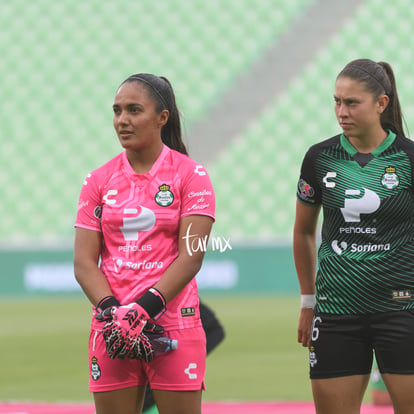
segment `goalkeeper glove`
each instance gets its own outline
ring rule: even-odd
[[[138,335],[134,334],[129,334],[125,335],[125,332],[117,325],[111,322],[105,324],[102,333],[105,340],[106,349],[109,356],[112,360],[116,357],[122,359],[128,358],[137,359],[143,359],[147,362],[151,362],[154,357],[154,352],[148,338],[145,334],[145,327],[142,333]],[[161,326],[156,325],[163,331],[164,330]]]
[[[147,337],[142,332],[147,323],[149,318],[158,319],[165,310],[165,301],[160,292],[151,287],[137,302],[122,306],[117,305],[105,307],[105,305],[113,301],[114,297],[107,297],[100,301],[97,307],[99,312],[96,316],[97,321],[107,321],[102,332],[104,337],[108,354],[112,358],[119,357],[120,359],[127,357],[131,358],[144,359],[149,363],[153,358],[153,351]],[[152,329],[159,325],[151,324]]]
[[[113,296],[105,296],[96,306],[96,312],[97,310],[98,314],[96,317],[97,320],[102,320],[98,318],[98,315],[102,315],[105,310],[109,309],[109,310],[113,307],[117,307],[121,306],[120,302]],[[110,313],[110,311],[108,312],[106,313]]]
[[[148,314],[148,320],[149,318],[156,320],[166,311],[166,301],[160,292],[154,288],[151,288],[138,300],[126,306],[134,307],[138,312],[141,310]],[[112,296],[109,296],[102,299],[97,306],[98,313],[95,318],[100,321],[105,321],[112,320],[117,307],[126,307],[120,305],[116,298]],[[136,319],[133,314],[131,318]],[[132,311],[129,317],[135,312]]]

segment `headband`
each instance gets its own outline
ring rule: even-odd
[[[150,82],[143,78],[139,76],[132,76],[127,79],[129,80],[134,79],[132,80],[137,80],[149,86],[157,95],[160,99],[165,109],[168,109],[168,106],[167,106],[163,97],[157,88]]]
[[[368,71],[367,70],[355,65],[351,65],[347,66],[350,68],[354,68],[359,70],[365,73],[374,79],[382,88],[387,94],[390,94],[391,92],[392,91],[388,92],[387,93],[387,89],[379,79],[370,72]]]

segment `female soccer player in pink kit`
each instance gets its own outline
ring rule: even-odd
[[[206,351],[205,334],[200,321],[198,292],[195,276],[201,266],[207,242],[214,219],[215,197],[210,179],[204,167],[188,157],[181,136],[180,120],[172,86],[166,78],[147,74],[136,74],[126,79],[117,90],[113,107],[115,129],[124,151],[87,176],[81,190],[75,227],[74,266],[76,279],[93,305],[93,314],[89,344],[90,390],[93,394],[97,414],[141,414],[146,384],[150,384],[160,414],[190,414],[201,413],[201,396],[204,385]],[[165,328],[165,335],[178,340],[178,349],[155,356],[145,332],[154,321]]]

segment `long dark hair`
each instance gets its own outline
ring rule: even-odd
[[[186,147],[182,139],[180,114],[176,104],[175,95],[171,84],[167,78],[146,73],[140,73],[128,77],[121,85],[127,82],[141,82],[146,88],[151,98],[155,100],[157,104],[156,109],[159,112],[165,109],[169,111],[169,117],[167,123],[161,128],[161,138],[164,144],[173,149],[184,154],[188,155]]]
[[[409,131],[403,116],[397,90],[395,78],[393,70],[390,64],[386,62],[376,62],[369,59],[356,59],[347,64],[337,77],[346,77],[364,83],[368,91],[372,93],[375,100],[382,94],[386,94],[389,98],[389,102],[380,119],[381,125],[384,130],[390,130],[399,135],[405,136],[405,130]]]

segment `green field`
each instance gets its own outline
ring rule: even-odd
[[[297,297],[263,296],[258,297],[204,296],[204,301],[213,308],[225,327],[227,339],[208,357],[205,401],[244,400],[311,400],[311,393],[307,370],[307,351],[296,343],[296,327],[299,303]],[[0,309],[3,319],[0,336],[0,365],[2,374],[0,378],[0,401],[43,401],[52,402],[61,401],[92,402],[88,387],[87,343],[90,317],[90,305],[83,296],[27,299],[2,299]]]

